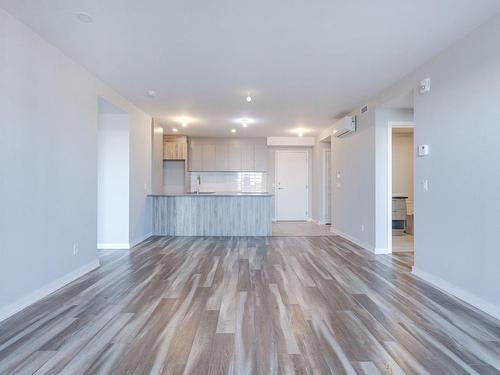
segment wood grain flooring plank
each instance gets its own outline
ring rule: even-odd
[[[302,237],[191,237],[155,236],[129,250],[100,251],[100,267],[57,291],[0,324],[0,374],[259,374],[451,374],[500,374],[500,322],[493,318],[417,278],[410,273],[413,254],[373,255],[337,235]]]

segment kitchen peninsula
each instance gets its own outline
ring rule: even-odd
[[[151,194],[153,210],[153,234],[158,235],[183,236],[272,236],[272,216],[273,198],[271,194],[265,193],[223,193],[216,193],[155,194]]]

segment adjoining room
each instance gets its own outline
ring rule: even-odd
[[[414,232],[413,227],[414,223],[413,178],[413,163],[414,145],[413,128],[399,128],[393,127],[392,130],[392,252],[413,252],[414,241],[413,236]]]

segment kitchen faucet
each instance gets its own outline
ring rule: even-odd
[[[196,193],[199,194],[200,192],[201,179],[201,175],[198,175],[197,178],[197,182]]]

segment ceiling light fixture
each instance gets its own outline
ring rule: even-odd
[[[252,96],[251,98],[250,93],[248,93],[246,99],[247,102],[251,102],[252,100]]]
[[[79,21],[83,23],[87,23],[88,24],[93,22],[93,18],[87,13],[83,12],[79,12],[75,14],[77,15],[76,16]]]
[[[302,131],[301,133],[300,131],[298,134],[299,137],[302,137],[303,135]]]
[[[187,123],[186,122],[182,122],[182,127],[185,127],[183,128],[187,127]]]
[[[172,131],[174,132],[178,132],[178,129],[177,128],[173,128]]]
[[[231,129],[231,133],[236,133],[236,129]]]
[[[244,117],[242,118],[236,119],[235,122],[241,125],[245,128],[249,126],[248,125],[256,122],[255,120],[250,118]]]
[[[156,96],[157,94],[155,90],[151,90],[151,89],[147,91],[147,95],[151,98],[157,97]]]

